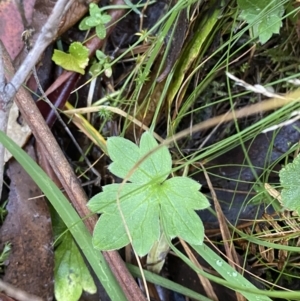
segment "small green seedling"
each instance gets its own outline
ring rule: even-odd
[[[73,71],[84,75],[84,68],[88,65],[89,59],[89,52],[88,48],[84,46],[79,42],[75,42],[70,45],[68,54],[64,52],[59,50],[55,50],[53,55],[52,60],[58,65],[69,71]],[[103,12],[95,3],[91,3],[89,7],[90,16],[87,17],[82,20],[79,26],[80,30],[90,30],[91,28],[95,28],[97,36],[101,39],[105,38],[106,32],[105,24],[111,20],[111,16]],[[104,70],[107,76],[110,77],[112,72],[110,64],[105,55],[98,51],[97,57],[99,61],[99,63]],[[99,68],[100,66],[96,66],[94,68]]]
[[[105,250],[119,249],[130,243],[128,231],[132,240],[133,248],[140,257],[147,254],[155,242],[159,240],[161,230],[168,237],[172,239],[177,236],[192,244],[202,245],[204,237],[204,230],[202,222],[195,211],[209,207],[209,203],[205,196],[199,191],[201,185],[188,177],[169,177],[172,170],[172,161],[171,156],[166,146],[161,147],[149,155],[139,165],[135,164],[158,145],[151,133],[145,132],[141,138],[139,147],[129,140],[119,137],[108,138],[107,145],[108,154],[113,162],[109,167],[110,171],[119,178],[128,178],[129,182],[123,184],[111,184],[103,187],[103,192],[96,195],[89,201],[88,206],[92,212],[101,213],[93,234],[93,243],[96,249]]]
[[[110,62],[110,58],[101,51],[99,50],[96,51],[96,56],[98,60],[99,61],[95,63],[91,66],[90,71],[90,72],[92,76],[96,76],[99,75],[104,69],[104,74],[109,78],[112,74],[112,70]]]
[[[100,10],[100,8],[94,3],[90,3],[89,8],[89,10],[90,16],[86,17],[80,22],[79,27],[80,30],[89,30],[93,28],[95,28],[96,34],[99,38],[100,39],[104,39],[106,35],[106,31],[105,24],[109,22],[111,20],[111,16]]]
[[[89,60],[88,55],[89,55],[89,51],[87,47],[83,46],[80,42],[75,42],[70,45],[69,49],[69,53],[66,53],[62,51],[58,50],[54,50],[54,55],[53,53],[52,59],[56,64],[64,68],[65,70],[77,72],[81,74],[84,74],[85,70],[84,71],[85,68],[88,64]]]

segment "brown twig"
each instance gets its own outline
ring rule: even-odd
[[[212,300],[216,301],[220,301],[219,300],[217,296],[209,279],[202,275],[198,273],[197,274],[199,280],[202,285],[207,297],[208,297]],[[199,261],[198,261],[196,257],[188,245],[184,240],[180,239],[179,239],[187,255],[191,261],[198,269],[203,270],[203,268]]]
[[[7,96],[5,92],[6,84],[5,72],[5,68],[4,67],[7,60],[10,60],[9,56],[4,47],[4,46],[0,40],[0,130],[6,133],[9,114],[12,103],[12,99]],[[2,193],[3,180],[4,166],[4,158],[5,150],[4,146],[0,143],[0,196]]]

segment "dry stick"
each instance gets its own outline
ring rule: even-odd
[[[5,88],[6,82],[4,66],[5,65],[2,58],[5,54],[4,52],[5,50],[3,45],[0,39],[0,88],[1,96],[4,91],[2,90]]]
[[[8,97],[7,96],[5,92],[6,82],[5,74],[5,70],[4,65],[5,67],[6,60],[9,60],[9,56],[5,49],[5,48],[1,41],[0,42],[0,131],[3,131],[5,134],[7,130],[7,126],[9,115],[10,109],[12,105],[12,99]],[[0,197],[2,193],[3,182],[4,166],[4,158],[5,150],[4,146],[0,143]]]
[[[8,99],[13,99],[17,90],[21,89],[16,96],[15,101],[20,110],[22,115],[31,129],[34,136],[40,143],[53,169],[77,211],[81,217],[91,216],[84,221],[89,231],[92,232],[97,220],[96,215],[90,216],[90,213],[86,206],[87,198],[78,180],[62,152],[36,105],[26,90],[20,87],[35,65],[42,53],[55,36],[60,20],[64,13],[74,1],[68,0],[59,0],[56,4],[51,15],[42,29],[37,41],[18,70],[10,83],[4,87],[3,95]],[[123,290],[128,300],[133,301],[141,301],[146,300],[138,287],[132,276],[128,271],[118,252],[114,251],[112,252],[104,252],[104,256]],[[13,75],[14,70],[10,60],[6,66]]]
[[[202,285],[207,297],[215,301],[219,301],[219,300],[214,290],[211,282],[209,279],[202,275],[197,273],[199,280]],[[199,261],[198,260],[195,255],[191,250],[187,243],[182,239],[181,238],[179,239],[188,257],[195,266],[199,269],[203,270],[203,268]]]

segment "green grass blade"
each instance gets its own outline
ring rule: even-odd
[[[204,245],[198,246],[192,246],[204,260],[218,272],[223,278],[227,280],[227,286],[236,291],[238,291],[250,301],[260,301],[267,300],[271,301],[270,297],[275,298],[279,298],[285,300],[294,299],[299,300],[300,295],[300,291],[291,291],[275,290],[271,291],[265,290],[259,290],[250,282],[240,274],[235,271],[231,266],[214,252],[207,246],[203,244]],[[234,277],[231,276],[234,275]]]
[[[267,296],[260,295],[259,293],[251,293],[243,290],[246,288],[257,289],[255,286],[239,273],[232,268],[228,263],[221,258],[207,246],[203,244],[204,245],[193,245],[193,247],[204,260],[214,269],[225,279],[231,284],[239,283],[240,289],[234,289],[241,293],[247,300],[252,301],[258,301],[256,300],[265,301],[271,301],[271,299]]]
[[[126,297],[120,287],[101,253],[95,250],[92,244],[92,237],[79,216],[66,198],[62,193],[46,174],[23,150],[1,131],[0,132],[0,141],[9,151],[22,166],[43,192],[62,219],[72,234],[75,240],[80,248],[111,299],[117,301],[126,301]]]
[[[214,282],[239,292],[250,301],[272,301],[268,296],[282,296],[283,292],[273,292],[262,290],[257,289],[253,284],[232,268],[230,265],[214,252],[205,244],[201,245],[192,245],[192,246],[202,258],[224,278],[217,277],[202,270],[197,267],[184,255],[176,248],[175,248],[171,242],[168,238],[165,238],[169,241],[170,247],[181,259],[197,273],[201,275]],[[298,292],[292,295],[294,296],[298,294]],[[287,292],[292,294],[293,292]]]

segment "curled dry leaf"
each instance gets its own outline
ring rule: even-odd
[[[25,122],[20,119],[19,118],[19,110],[16,104],[14,102],[10,111],[7,128],[7,135],[15,141],[18,145],[22,147],[28,139],[28,138],[31,134],[31,131],[29,127]],[[5,148],[5,155],[4,162],[7,162],[12,156]]]
[[[11,242],[12,248],[3,280],[29,293],[40,297],[44,300],[52,300],[53,296],[53,274],[54,262],[52,246],[52,229],[50,215],[47,204],[44,198],[39,196],[43,194],[17,161],[12,161],[9,165],[9,174],[11,181],[10,188],[9,201],[7,206],[8,214],[0,230],[0,237],[1,245],[7,242]],[[31,157],[34,157],[34,151],[32,145],[26,148]]]

